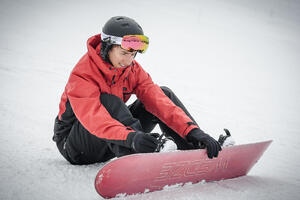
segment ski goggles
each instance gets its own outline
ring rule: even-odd
[[[144,53],[147,49],[149,44],[149,40],[147,36],[141,35],[126,35],[122,37],[119,37],[110,35],[106,35],[106,34],[102,32],[101,35],[102,40],[105,42],[111,42],[109,43],[120,45],[121,47],[122,48],[129,51],[137,51],[140,53]]]

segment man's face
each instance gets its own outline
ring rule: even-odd
[[[113,66],[117,68],[123,68],[128,66],[131,65],[132,62],[136,54],[136,51],[131,52],[123,49],[118,45],[114,45],[110,51],[108,52],[108,56]]]

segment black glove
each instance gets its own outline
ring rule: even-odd
[[[134,151],[138,153],[148,153],[153,152],[157,149],[158,143],[158,141],[154,134],[149,134],[142,132],[136,132],[132,134],[135,134],[132,140],[131,146]]]
[[[222,150],[220,144],[213,138],[207,134],[202,131],[201,129],[197,128],[191,130],[186,137],[188,141],[193,143],[195,146],[199,144],[199,142],[204,145],[207,149],[207,153],[209,158],[217,157],[219,152],[220,151]]]

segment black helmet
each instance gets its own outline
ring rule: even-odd
[[[126,35],[144,35],[144,33],[141,27],[137,22],[130,18],[125,16],[117,16],[113,17],[107,21],[102,29],[102,33],[106,35],[114,36],[118,37],[122,37]],[[102,59],[108,62],[110,62],[108,57],[108,53],[109,51],[112,47],[113,43],[110,42],[110,40],[103,40],[102,38],[101,51],[101,55]]]
[[[112,17],[111,19],[107,21],[102,30],[102,32],[106,34],[106,35],[110,35],[120,37],[122,37],[126,35],[144,35],[144,33],[140,25],[132,19],[128,17],[122,16],[115,16],[117,17]]]

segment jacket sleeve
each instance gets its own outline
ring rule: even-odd
[[[169,127],[177,133],[183,138],[193,129],[199,126],[194,125],[193,121],[189,118],[181,108],[177,106],[169,99],[158,85],[154,84],[149,74],[146,72],[138,65],[136,71],[136,75],[137,85],[135,91],[137,97],[144,105],[146,110],[151,113],[157,117]]]
[[[104,106],[100,103],[100,89],[98,85],[93,80],[88,73],[82,73],[82,70],[78,69],[74,69],[71,74],[65,91],[74,113],[76,117],[80,122],[89,132],[102,139],[121,145],[125,146],[130,147],[130,142],[126,141],[128,136],[130,132],[135,132],[130,128],[125,126],[118,121],[112,118],[111,116]]]

